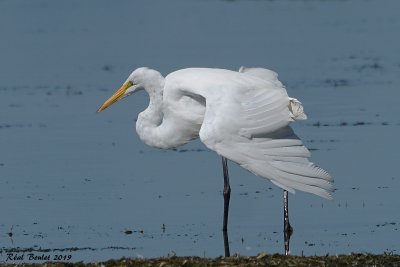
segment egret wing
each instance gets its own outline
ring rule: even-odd
[[[273,82],[275,85],[283,88],[283,87],[282,83],[278,80],[278,74],[275,72],[271,70],[264,68],[250,68],[242,66],[239,70],[240,73],[243,73],[259,78],[269,82]]]
[[[235,88],[224,94],[207,94],[205,115],[199,134],[200,138],[205,145],[219,154],[237,163],[244,168],[259,176],[265,177],[278,186],[293,193],[297,190],[308,192],[330,199],[334,189],[332,184],[333,180],[329,174],[309,161],[310,153],[293,131],[288,124],[296,118],[291,110],[291,99],[287,96],[286,91],[279,82],[270,82],[268,88],[239,89]]]
[[[239,70],[240,73],[244,73],[251,76],[261,79],[274,84],[276,88],[281,88],[279,89],[285,90],[283,84],[279,81],[277,73],[271,70],[264,68],[249,68],[242,66]],[[307,116],[304,111],[303,106],[301,102],[295,98],[293,98],[289,97],[289,109],[293,115],[292,118],[296,120],[303,120],[307,119]]]

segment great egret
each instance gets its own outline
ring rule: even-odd
[[[148,108],[139,114],[136,124],[136,130],[141,140],[150,146],[165,149],[178,147],[198,137],[210,149],[222,156],[224,179],[224,214],[223,227],[225,247],[225,255],[229,257],[229,248],[227,236],[227,229],[230,192],[227,159],[235,162],[244,168],[259,176],[266,178],[284,190],[284,230],[285,254],[289,254],[289,241],[292,231],[288,215],[288,191],[294,193],[296,189],[330,199],[333,191],[333,180],[329,174],[309,161],[310,153],[288,124],[293,121],[306,119],[301,102],[294,98],[290,98],[275,72],[262,68],[247,68],[241,67],[239,72],[221,69],[191,68],[175,71],[164,78],[158,71],[147,68],[139,68],[133,71],[125,82],[98,110],[98,113],[119,100],[140,90],[144,90],[149,94],[150,100]]]

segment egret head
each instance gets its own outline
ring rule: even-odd
[[[107,100],[103,104],[96,112],[100,112],[113,104],[119,100],[136,92],[144,89],[151,90],[155,90],[161,87],[164,79],[162,75],[158,71],[144,67],[142,67],[133,71],[123,85]]]

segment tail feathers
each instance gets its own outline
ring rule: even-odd
[[[326,199],[331,200],[333,199],[332,194],[333,193],[322,188],[315,186],[308,185],[302,184],[295,184],[288,180],[281,179],[279,182],[275,180],[271,180],[271,182],[289,192],[294,193],[295,193],[295,190],[298,190],[314,194]]]
[[[242,166],[249,169],[257,175],[268,178],[271,182],[285,190],[293,193],[297,190],[303,191],[314,194],[327,199],[332,199],[332,192],[334,191],[333,180],[331,176],[324,170],[316,166],[310,162],[303,162],[281,161],[274,160],[267,165],[264,163],[260,162],[251,166]]]
[[[274,180],[271,180],[272,183],[281,188],[293,194],[297,193],[296,192],[293,188],[289,187],[278,182]]]
[[[331,194],[334,190],[333,181],[332,177],[324,170],[316,166],[310,162],[306,164],[291,162],[278,161],[274,161],[270,163],[276,168],[275,171],[276,176],[272,178],[273,182],[278,183],[286,188],[308,192],[329,199],[333,199]]]
[[[331,182],[333,181],[332,177],[324,170],[323,169],[316,166],[312,163],[308,161],[308,164],[299,163],[283,161],[272,161],[271,164],[279,170],[288,173],[296,175],[305,176],[312,178],[322,179]]]

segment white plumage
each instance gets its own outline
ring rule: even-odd
[[[120,99],[137,91],[143,89],[149,93],[150,103],[147,109],[138,115],[136,129],[141,140],[151,146],[159,148],[173,148],[184,144],[198,137],[209,148],[255,174],[268,179],[276,185],[292,193],[299,190],[330,199],[333,191],[332,179],[329,174],[309,161],[310,153],[290,127],[288,123],[307,118],[300,101],[294,98],[290,98],[275,72],[262,68],[241,68],[238,72],[220,69],[194,68],[178,70],[163,78],[159,72],[146,68],[140,68],[134,71],[120,89],[98,109],[99,112]]]

